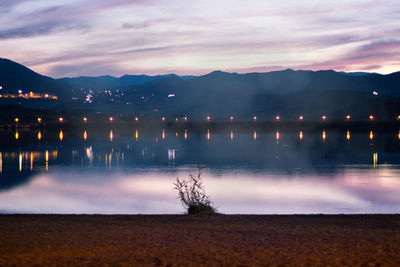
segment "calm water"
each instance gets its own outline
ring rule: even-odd
[[[184,213],[183,209],[176,197],[172,184],[177,177],[185,177],[191,173],[196,174],[200,165],[207,192],[220,212],[250,214],[335,213],[400,213],[400,136],[398,131],[384,133],[374,132],[329,131],[307,132],[299,131],[283,132],[257,132],[251,129],[244,131],[227,130],[218,132],[206,129],[201,132],[194,133],[183,129],[178,132],[165,130],[143,131],[139,129],[119,130],[115,129],[99,130],[74,129],[69,131],[60,129],[56,131],[0,131],[0,213],[70,213],[145,214]]]

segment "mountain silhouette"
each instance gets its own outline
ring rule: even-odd
[[[312,71],[294,70],[290,69],[263,73],[253,73],[241,74],[216,71],[200,76],[180,76],[173,74],[155,76],[141,75],[126,75],[119,78],[111,76],[66,78],[56,80],[38,74],[19,64],[6,59],[0,59],[0,84],[4,87],[3,91],[11,91],[21,89],[36,92],[48,91],[65,96],[74,94],[78,99],[69,109],[84,110],[88,112],[115,112],[155,117],[165,116],[174,117],[189,116],[194,119],[203,119],[208,115],[216,119],[226,120],[230,116],[241,119],[249,119],[255,116],[268,120],[272,119],[278,114],[287,120],[296,120],[300,114],[309,119],[320,120],[322,113],[331,119],[343,119],[348,113],[356,120],[368,120],[370,113],[378,119],[392,119],[400,115],[400,72],[384,75],[373,73],[346,73],[330,70]],[[83,104],[84,96],[91,89],[98,90],[91,105]],[[104,94],[103,90],[114,90],[123,88],[123,93]]]
[[[63,100],[70,100],[73,94],[73,87],[69,86],[69,85],[46,76],[41,75],[22,65],[5,58],[0,58],[0,84],[2,87],[2,93],[8,93],[17,94],[19,89],[24,93],[32,92],[37,93],[46,93],[56,95]]]

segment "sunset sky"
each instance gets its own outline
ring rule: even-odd
[[[0,57],[8,58],[31,68],[35,71],[52,77],[79,76],[83,75],[94,76],[109,74],[119,76],[126,74],[161,74],[172,73],[201,75],[217,69],[232,72],[262,72],[289,68],[298,69],[334,69],[338,71],[362,71],[388,73],[400,71],[400,2],[396,0],[344,0],[328,1],[306,0],[249,0],[245,1],[233,0],[135,0],[95,0],[0,0]]]

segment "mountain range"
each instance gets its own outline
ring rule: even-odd
[[[222,119],[232,116],[245,119],[256,115],[262,118],[269,119],[278,114],[289,119],[295,119],[301,114],[308,118],[319,119],[322,113],[331,118],[339,119],[351,113],[352,117],[362,120],[373,114],[376,118],[389,119],[400,114],[400,72],[384,75],[373,73],[344,73],[331,70],[313,71],[295,71],[290,69],[263,73],[253,73],[241,74],[216,71],[200,76],[180,76],[173,74],[155,76],[141,75],[126,75],[119,78],[111,76],[69,78],[54,79],[38,74],[19,64],[6,59],[0,59],[0,83],[3,92],[13,91],[21,89],[36,92],[50,91],[61,96],[66,102],[75,99],[73,108],[89,110],[93,112],[117,112],[157,117],[164,116],[174,117],[187,116],[199,118],[209,115],[215,118]],[[89,104],[83,102],[88,92],[92,92],[93,101]],[[104,95],[104,90],[109,90],[112,92]]]

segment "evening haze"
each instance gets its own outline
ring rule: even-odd
[[[88,75],[93,76],[108,74],[117,76],[144,73],[151,75],[169,73],[201,75],[217,69],[233,72],[262,72],[289,68],[298,69],[334,69],[338,71],[360,71],[390,73],[399,70],[400,60],[400,5],[397,0],[313,1],[309,0],[249,1],[228,0],[212,1],[207,0],[191,1],[173,0],[169,1],[151,0],[84,1],[70,0],[0,0],[0,56],[19,62],[39,73],[55,77]]]

